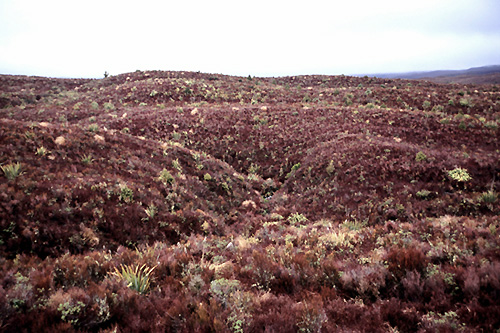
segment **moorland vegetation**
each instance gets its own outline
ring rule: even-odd
[[[500,88],[495,85],[444,85],[428,82],[340,76],[301,76],[272,78],[240,77],[189,72],[138,71],[99,79],[62,79],[1,75],[0,84],[0,330],[23,332],[87,331],[92,332],[296,332],[370,331],[377,332],[494,331],[500,329],[500,206],[497,193],[500,177]]]

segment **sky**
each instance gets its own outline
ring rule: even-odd
[[[112,75],[142,70],[196,71],[246,76],[281,76],[307,74],[345,75],[453,69],[457,69],[500,64],[500,1],[496,0],[354,0],[308,1],[254,0],[250,1],[224,0],[127,1],[101,0],[74,1],[62,0],[0,0],[0,74],[16,74],[55,77],[100,78],[105,71]]]

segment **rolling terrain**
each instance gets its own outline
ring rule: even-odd
[[[402,79],[425,80],[437,83],[447,84],[451,83],[460,84],[500,84],[500,65],[489,66],[475,67],[464,70],[449,70],[429,71],[419,72],[397,73],[380,74],[370,75],[368,76],[376,76],[381,78]]]
[[[98,79],[62,79],[1,75],[0,84],[0,331],[162,332],[167,331],[198,332],[307,332],[364,331],[379,332],[492,331],[500,329],[500,206],[497,193],[500,179],[500,90],[496,85],[447,85],[421,81],[341,76],[302,76],[271,78],[241,77],[190,72],[139,71]]]

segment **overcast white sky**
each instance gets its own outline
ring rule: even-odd
[[[400,0],[284,1],[263,0],[161,1],[144,0],[136,1],[93,0],[81,1],[57,0],[0,0],[0,74],[18,74],[60,77],[102,77],[105,70],[113,74],[144,70],[186,70],[235,75],[278,76],[301,74],[355,74],[446,69],[463,69],[476,66],[500,64],[500,0],[426,0],[404,1]]]

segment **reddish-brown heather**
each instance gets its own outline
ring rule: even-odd
[[[496,85],[443,85],[429,82],[315,75],[273,78],[250,78],[189,72],[139,71],[98,80],[49,78],[0,75],[0,331],[149,332],[292,332],[296,331],[337,332],[368,331],[373,332],[494,331],[500,329],[500,201],[498,197],[500,174],[500,92]],[[147,290],[140,290],[111,274],[121,267],[149,270]],[[471,178],[466,181],[454,180],[448,172],[457,168],[465,169]]]

